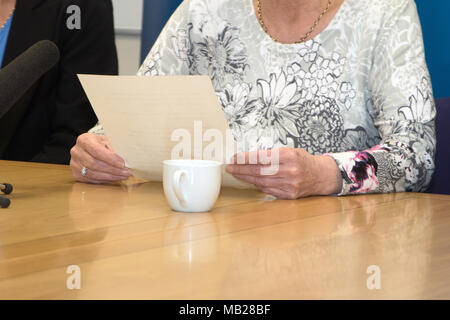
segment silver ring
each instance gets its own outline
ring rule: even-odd
[[[83,167],[81,170],[81,175],[84,177],[86,177],[88,169],[89,168]]]

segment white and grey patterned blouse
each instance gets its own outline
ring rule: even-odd
[[[435,109],[429,74],[425,61],[421,28],[414,0],[345,0],[329,26],[313,39],[301,44],[282,44],[274,42],[261,28],[254,11],[252,0],[185,0],[170,19],[138,73],[142,76],[192,74],[209,75],[228,121],[237,139],[245,139],[254,148],[275,148],[284,146],[305,149],[313,154],[330,154],[338,163],[344,179],[342,194],[381,192],[421,191],[427,188],[434,170],[435,134],[434,127]]]

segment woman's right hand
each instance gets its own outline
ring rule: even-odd
[[[86,133],[78,137],[76,144],[71,150],[71,158],[70,165],[74,176],[78,181],[82,182],[98,184],[127,180],[131,176],[131,172],[125,166],[124,160],[114,152],[107,137],[103,135],[98,135],[90,133]],[[86,168],[84,177],[82,174],[83,168]]]

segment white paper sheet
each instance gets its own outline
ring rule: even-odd
[[[80,80],[93,108],[109,139],[115,151],[125,159],[127,167],[131,169],[136,177],[152,181],[162,181],[162,161],[174,158],[172,153],[184,146],[184,153],[179,153],[178,157],[190,159],[212,159],[227,162],[236,150],[227,122],[209,78],[205,76],[169,76],[151,77],[79,75]],[[240,188],[247,188],[252,186],[241,182],[224,172],[223,185]],[[222,152],[204,152],[212,149],[222,143]],[[205,134],[213,137],[209,142]],[[191,144],[190,153],[186,151]]]

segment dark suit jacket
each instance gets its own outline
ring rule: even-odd
[[[61,56],[59,64],[40,79],[0,120],[0,159],[10,160],[68,164],[70,160],[70,150],[75,143],[78,135],[87,131],[96,124],[97,119],[76,75],[78,73],[116,75],[118,71],[117,58],[114,35],[113,10],[111,0],[17,0],[16,8],[5,52],[3,65],[6,65],[35,43],[45,39],[53,41],[59,48]],[[68,30],[66,21],[73,13],[67,13],[67,8],[72,5],[78,5],[81,10],[81,29]]]

